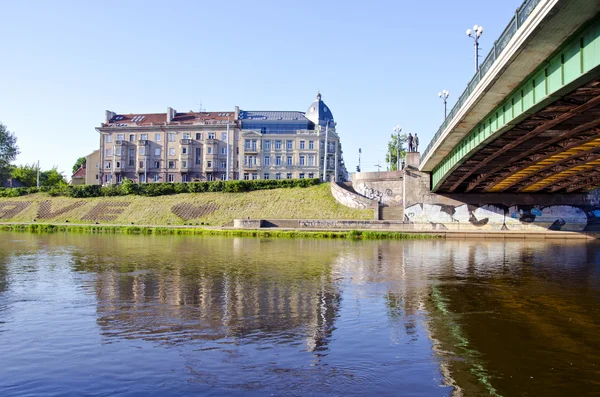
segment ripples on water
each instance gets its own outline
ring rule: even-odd
[[[3,232],[0,237],[0,395],[301,395],[507,395],[586,395],[598,391],[600,332],[600,251],[598,243],[527,241],[342,241],[249,239],[212,237],[33,235]]]

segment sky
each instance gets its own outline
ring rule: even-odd
[[[483,1],[450,0],[397,1],[284,1],[155,1],[113,0],[93,1],[0,1],[3,32],[0,36],[0,122],[17,136],[20,154],[14,164],[31,164],[39,161],[42,169],[56,168],[70,178],[74,162],[99,147],[98,127],[104,120],[105,109],[121,113],[158,113],[172,107],[180,111],[232,111],[237,104],[242,110],[287,110],[306,111],[319,90],[335,118],[348,172],[353,172],[358,164],[358,149],[362,148],[361,171],[385,170],[385,154],[394,126],[400,125],[405,133],[418,133],[422,152],[443,121],[443,103],[437,92],[449,90],[448,112],[474,74],[474,41],[464,33],[475,24],[485,27],[480,42],[481,62],[508,23],[523,0]]]

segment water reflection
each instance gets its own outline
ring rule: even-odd
[[[32,323],[34,318],[56,331],[54,356],[79,351],[69,343],[85,346],[86,353],[94,356],[95,366],[109,372],[115,359],[136,368],[130,376],[153,384],[157,395],[167,383],[173,393],[259,394],[334,395],[395,394],[399,389],[415,395],[561,395],[567,391],[590,395],[596,390],[600,364],[600,247],[597,242],[541,241],[342,241],[116,236],[102,236],[3,234],[0,240],[0,325],[0,342],[0,355],[15,360],[23,355],[23,346],[37,346],[40,332]],[[33,371],[25,365],[0,374],[0,378],[27,379]],[[158,367],[141,366],[137,349],[148,355],[147,345],[151,345]],[[65,362],[63,370],[71,374],[86,370]],[[119,381],[105,384],[103,392],[116,391]],[[46,366],[43,357],[27,357]],[[8,316],[4,308],[19,315]]]

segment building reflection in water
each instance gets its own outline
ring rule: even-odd
[[[330,241],[304,240],[273,244],[271,240],[247,239],[240,238],[230,239],[209,238],[205,239],[180,239],[163,254],[146,258],[143,254],[135,258],[118,252],[131,252],[126,247],[118,248],[108,255],[87,252],[77,260],[77,268],[91,270],[106,268],[98,274],[95,288],[98,300],[98,323],[108,340],[116,338],[140,338],[172,344],[194,340],[230,340],[235,344],[260,341],[261,344],[294,342],[304,335],[306,349],[311,352],[325,349],[332,332],[340,301],[339,292],[330,275],[335,251]],[[87,263],[93,263],[93,269],[88,268]],[[287,258],[281,265],[281,257]]]

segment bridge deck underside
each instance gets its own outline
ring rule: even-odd
[[[448,176],[439,188],[438,192],[533,192],[553,193],[558,192],[571,193],[588,191],[600,186],[600,79],[596,79],[564,96],[521,122],[481,148],[467,159]]]

